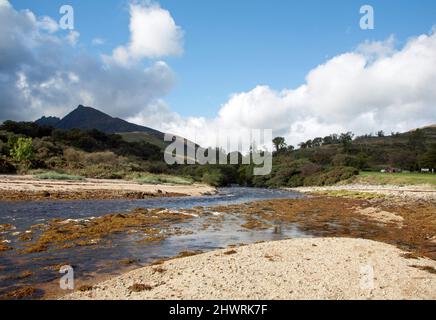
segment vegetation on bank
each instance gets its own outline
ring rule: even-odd
[[[341,197],[353,199],[371,200],[376,199],[381,199],[385,197],[383,194],[381,194],[370,192],[364,192],[348,190],[324,190],[322,191],[315,191],[314,194],[324,195],[328,196],[337,197]]]
[[[187,178],[179,176],[160,175],[150,174],[146,174],[144,175],[138,175],[138,177],[134,178],[134,182],[135,181],[142,184],[166,184],[187,185],[192,185],[194,182],[194,180],[190,178]]]
[[[436,187],[436,174],[414,173],[406,172],[389,174],[377,172],[362,172],[352,180],[353,182],[366,184],[389,185],[419,185],[428,184]]]
[[[298,149],[287,145],[284,138],[278,137],[272,141],[276,149],[272,156],[273,164],[271,175],[263,176],[253,176],[254,165],[242,164],[242,155],[238,154],[239,164],[231,165],[169,165],[164,162],[162,146],[138,139],[124,139],[121,135],[104,133],[97,130],[62,130],[47,126],[40,126],[34,123],[5,121],[0,127],[0,173],[11,173],[48,172],[40,178],[57,179],[76,177],[137,180],[142,183],[154,183],[190,184],[194,182],[202,182],[215,186],[221,186],[234,184],[259,187],[289,187],[330,185],[353,179],[357,181],[379,183],[377,179],[392,179],[392,183],[428,183],[435,184],[435,176],[431,174],[418,174],[402,175],[400,181],[396,182],[396,175],[369,173],[358,175],[359,171],[378,171],[391,167],[413,172],[425,168],[436,168],[436,128],[426,128],[402,134],[394,133],[386,137],[382,131],[374,135],[367,135],[356,137],[351,133],[335,134],[325,137],[320,137],[301,143]],[[207,152],[223,152],[211,149]]]
[[[80,176],[64,174],[56,172],[46,172],[42,173],[36,174],[33,176],[37,179],[46,180],[59,180],[80,181],[85,179],[84,177]]]

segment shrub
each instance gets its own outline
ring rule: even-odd
[[[46,136],[50,136],[53,130],[53,128],[49,126],[40,126],[35,123],[31,122],[16,122],[8,120],[3,123],[0,127],[0,130],[3,130],[17,134],[19,134],[34,138],[40,138]]]
[[[337,154],[332,160],[332,165],[336,166],[349,167],[353,167],[359,169],[365,169],[368,165],[368,161],[369,157],[364,153],[360,153],[356,156],[354,156],[343,154]]]
[[[118,163],[118,156],[114,154],[115,153],[108,151],[104,151],[106,152],[97,152],[85,154],[85,162],[91,164],[104,164],[113,165]]]
[[[306,159],[300,159],[287,163],[283,163],[277,166],[273,166],[272,178],[266,182],[267,186],[272,187],[281,187],[285,186],[292,187],[297,187],[302,185],[302,180],[300,179],[315,172],[319,172],[320,168],[319,166],[314,164]]]
[[[217,170],[213,170],[213,171],[203,173],[202,182],[209,185],[217,187],[222,185],[223,181],[223,176],[221,172]]]
[[[27,167],[29,166],[34,154],[32,143],[32,138],[29,138],[19,137],[15,143],[13,145],[12,149],[10,150],[10,154],[14,161],[23,165]]]
[[[315,186],[332,185],[344,180],[346,180],[358,174],[359,173],[357,169],[352,167],[333,167],[325,172],[319,173],[313,176],[308,177],[304,179],[304,186]]]
[[[73,148],[66,148],[63,153],[65,160],[69,163],[80,163],[85,157],[85,152],[77,150]]]
[[[304,185],[304,178],[302,176],[298,175],[294,175],[288,180],[287,185],[289,187],[299,187]]]
[[[3,159],[0,159],[0,174],[13,174],[17,171],[14,165],[13,165],[7,161]]]

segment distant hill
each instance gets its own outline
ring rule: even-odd
[[[434,125],[430,125],[426,127],[423,128],[436,128],[436,124],[432,124]]]
[[[373,145],[379,144],[386,145],[402,143],[405,144],[409,141],[410,136],[414,134],[417,130],[421,131],[423,140],[424,143],[429,144],[436,143],[436,125],[430,125],[420,128],[411,130],[407,132],[401,133],[394,135],[388,135],[381,137],[376,136],[359,138],[354,141],[357,144],[375,144]]]
[[[80,105],[77,108],[61,119],[56,117],[43,117],[35,121],[36,124],[41,125],[49,125],[59,129],[67,130],[72,129],[88,130],[95,129],[107,133],[116,133],[121,135],[127,142],[139,142],[143,141],[158,146],[162,151],[170,143],[164,141],[164,133],[151,128],[131,123],[119,118],[115,118],[94,108]]]
[[[115,118],[96,109],[79,105],[77,108],[61,119],[54,117],[43,117],[35,122],[38,124],[49,124],[60,129],[78,129],[85,130],[96,129],[103,132],[108,133],[133,132],[143,132],[163,138],[164,134],[157,130],[142,126],[130,123],[119,118]]]
[[[61,121],[61,119],[57,117],[51,117],[53,116],[47,117],[43,116],[43,117],[35,121],[35,123],[41,126],[45,126],[46,125],[54,127]]]

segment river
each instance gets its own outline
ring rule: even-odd
[[[123,271],[126,267],[116,263],[126,258],[136,262],[130,268],[143,266],[159,258],[175,256],[182,251],[207,251],[227,247],[231,245],[252,243],[261,241],[278,240],[296,237],[306,237],[311,236],[298,230],[298,226],[287,226],[278,232],[272,229],[260,230],[244,230],[237,215],[225,215],[218,228],[201,228],[204,222],[201,216],[179,226],[188,232],[171,236],[161,241],[144,244],[139,244],[134,234],[119,234],[112,236],[110,245],[94,247],[80,247],[22,255],[16,250],[0,252],[0,294],[24,286],[32,285],[38,288],[47,288],[46,284],[53,283],[60,277],[58,270],[52,270],[50,266],[66,263],[73,266],[76,276],[83,281],[90,280],[97,275],[108,274],[116,274]],[[20,245],[17,235],[27,231],[32,225],[45,223],[54,218],[67,219],[80,219],[105,215],[111,213],[124,213],[136,208],[154,208],[189,209],[195,207],[209,207],[236,204],[271,199],[298,198],[302,195],[287,191],[236,187],[234,188],[221,188],[216,195],[199,197],[157,198],[138,200],[48,201],[0,202],[0,224],[12,224],[17,228],[1,234],[11,247],[18,249]],[[30,276],[18,276],[25,274]]]

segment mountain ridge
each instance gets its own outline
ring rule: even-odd
[[[56,117],[47,117],[45,116],[35,121],[36,124],[43,125],[50,125],[56,128],[65,130],[74,129],[89,130],[96,129],[103,132],[108,133],[142,132],[156,136],[163,139],[164,133],[151,128],[134,124],[122,119],[111,116],[95,108],[81,105],[80,105],[61,119]]]

